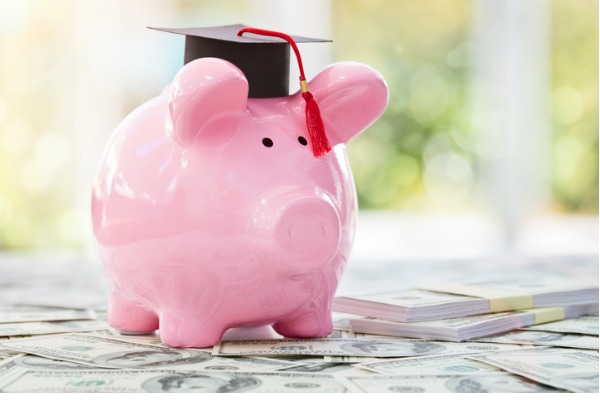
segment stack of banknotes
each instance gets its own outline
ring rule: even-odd
[[[480,338],[538,324],[589,315],[598,315],[598,285],[546,274],[525,279],[471,283],[467,285],[450,283],[432,284],[419,289],[354,296],[336,297],[332,308],[336,311],[359,315],[364,317],[349,319],[351,329],[356,332],[426,339],[461,341]]]
[[[325,338],[309,339],[281,338],[270,327],[238,328],[228,331],[221,342],[211,348],[184,349],[165,347],[160,340],[160,332],[140,336],[124,335],[108,327],[104,313],[91,310],[35,306],[0,306],[0,393],[71,392],[131,393],[211,392],[216,393],[256,392],[286,393],[291,392],[441,393],[522,392],[598,392],[598,316],[588,316],[535,325],[505,334],[464,342],[429,340],[367,334],[352,331],[346,315],[336,315],[333,334]]]

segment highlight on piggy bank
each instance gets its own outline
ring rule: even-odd
[[[92,218],[96,246],[109,286],[109,325],[123,332],[149,332],[159,329],[163,344],[175,347],[205,347],[215,345],[229,327],[268,325],[285,337],[324,337],[332,331],[331,303],[352,247],[357,213],[356,194],[344,144],[371,125],[384,111],[389,94],[384,80],[376,70],[357,62],[341,62],[328,67],[309,82],[301,83],[301,90],[289,95],[290,47],[301,67],[301,60],[294,43],[322,41],[294,36],[284,38],[243,31],[244,26],[234,25],[219,28],[159,29],[186,36],[185,64],[175,76],[168,90],[138,107],[119,124],[109,140],[92,191]]]

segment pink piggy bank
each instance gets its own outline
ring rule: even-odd
[[[201,58],[184,65],[167,91],[137,108],[123,120],[111,137],[93,188],[92,206],[93,226],[97,248],[110,288],[108,315],[110,326],[125,332],[147,332],[159,329],[163,344],[174,347],[203,347],[215,345],[229,327],[272,325],[275,331],[286,337],[324,337],[332,331],[331,303],[352,246],[357,212],[356,194],[344,144],[375,121],[385,110],[389,90],[380,74],[366,65],[348,62],[330,66],[311,81],[310,88],[319,106],[332,151],[318,158],[313,155],[306,130],[305,103],[300,93],[278,98],[248,98],[248,83],[243,73],[231,63],[217,58]]]

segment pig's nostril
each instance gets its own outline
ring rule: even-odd
[[[273,145],[273,141],[269,138],[264,138],[263,137],[262,142],[265,147],[272,147]]]
[[[332,205],[325,201],[317,198],[306,198],[296,200],[285,208],[277,225],[275,239],[283,257],[294,265],[319,265],[330,260],[337,250],[340,238],[340,228],[338,216]]]

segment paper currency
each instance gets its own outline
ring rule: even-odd
[[[387,321],[369,318],[354,319],[350,320],[352,331],[383,335],[439,340],[462,341],[501,333],[532,325],[541,320],[552,321],[562,319],[565,315],[576,316],[588,313],[590,309],[597,308],[597,304],[590,305],[579,305],[563,307],[551,307],[508,312],[487,314],[430,321],[413,322],[407,323]]]
[[[486,351],[496,351],[502,349],[501,345],[495,345],[467,343],[439,342],[410,339],[384,339],[362,338],[360,339],[296,339],[249,341],[222,341],[213,348],[212,355],[301,355],[324,356],[348,356],[357,358],[350,362],[359,362],[361,357],[410,357],[437,354],[465,354]],[[336,362],[349,362],[337,360]]]
[[[447,355],[445,356],[436,356],[416,357],[388,360],[380,360],[358,364],[357,367],[371,371],[385,374],[406,376],[411,375],[471,375],[487,374],[493,371],[498,371],[498,368],[479,362],[465,358],[465,355]]]
[[[582,317],[536,325],[535,325],[521,329],[528,330],[567,333],[575,333],[599,336],[599,329],[598,316],[582,316]]]
[[[65,361],[51,359],[28,354],[18,354],[0,364],[0,375],[10,369],[19,367],[31,370],[87,370],[96,369],[96,367],[82,364]]]
[[[586,335],[574,334],[566,334],[554,332],[534,331],[515,331],[500,335],[477,339],[477,342],[492,343],[514,343],[534,345],[559,347],[563,347],[585,349],[594,349],[598,350],[599,346],[599,341],[598,337]]]
[[[542,348],[503,353],[495,353],[483,355],[471,356],[469,358],[496,366],[502,369],[554,387],[560,388],[575,392],[595,393],[599,392],[598,378],[599,372],[598,365],[599,359],[598,354],[594,352],[552,348]]]
[[[20,354],[20,352],[14,351],[9,349],[1,348],[0,346],[0,360],[6,359],[14,356],[18,354]]]
[[[340,297],[333,298],[333,311],[344,312],[392,321],[404,322],[419,321],[479,314],[489,312],[489,303],[486,299],[415,289],[403,291]]]
[[[375,372],[365,370],[365,369],[356,368],[353,364],[341,363],[332,363],[324,361],[314,357],[307,358],[297,359],[293,361],[301,365],[295,367],[280,369],[280,371],[289,372],[312,373],[320,373],[338,375],[363,375],[374,374]]]
[[[72,332],[85,332],[101,330],[110,328],[107,322],[99,320],[74,320],[70,321],[40,322],[5,323],[0,324],[0,337],[6,336],[29,335],[37,335]]]
[[[461,355],[482,353],[500,351],[507,351],[525,348],[531,348],[536,347],[531,345],[511,344],[491,344],[467,342],[453,342],[427,341],[433,345],[441,346],[440,350],[434,353],[439,356],[444,356]],[[324,356],[324,361],[331,363],[365,363],[382,361],[380,357],[346,356]],[[361,335],[365,339],[377,339],[377,335],[359,334],[355,335]],[[405,356],[405,358],[417,358],[429,357],[429,355],[422,355]],[[421,342],[423,341],[412,339],[403,339],[411,342],[417,341]],[[395,341],[402,339],[394,338]]]
[[[52,307],[32,306],[24,306],[12,305],[10,306],[0,306],[0,323],[34,322],[37,321],[56,321],[75,320],[94,319],[96,318],[95,314],[92,310],[70,309]]]
[[[368,393],[528,393],[551,392],[562,392],[562,390],[540,384],[513,374],[502,372],[493,372],[488,374],[474,375],[411,375],[407,376],[397,375],[377,375],[353,377],[349,376],[339,378],[346,386],[356,391]]]
[[[62,360],[102,368],[153,369],[159,368],[180,369],[199,371],[252,371],[257,370],[270,371],[299,366],[293,362],[266,358],[248,357],[228,357],[214,358],[209,352],[193,349],[179,349],[122,341],[100,336],[76,334],[69,334],[38,338],[33,338],[3,342],[3,346],[23,352],[57,360]]]
[[[44,371],[31,371],[19,368],[12,368],[10,376],[0,377],[0,392],[11,393],[64,392],[80,392],[127,393],[142,392],[153,393],[204,392],[219,393],[266,392],[284,393],[301,392],[330,393],[347,391],[346,387],[336,380],[334,376],[325,374],[279,373],[260,372],[248,373],[203,372],[187,371],[157,370],[153,371],[145,370]]]
[[[576,305],[598,302],[598,285],[579,279],[571,279],[551,274],[541,274],[534,277],[529,277],[518,280],[497,280],[461,285],[448,282],[426,286],[418,289],[362,295],[335,297],[332,310],[390,321],[401,322],[412,322],[445,319],[495,312],[533,308]]]

